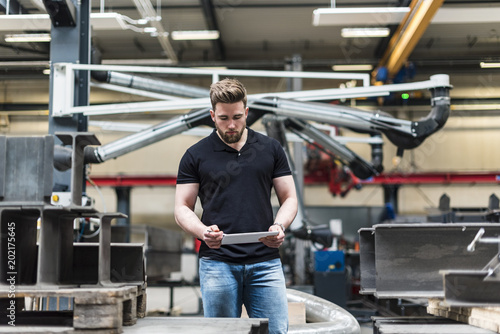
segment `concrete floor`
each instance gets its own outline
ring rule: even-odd
[[[203,328],[203,334],[216,334],[229,333],[236,334],[243,333],[247,334],[251,328],[252,324],[259,324],[259,319],[211,319],[187,317],[147,317],[143,319],[139,319],[136,325],[124,328],[123,334],[168,334],[172,333],[195,334],[200,334],[200,328]],[[373,334],[372,326],[362,325],[361,330],[361,334]]]
[[[143,319],[139,319],[136,325],[127,327],[123,327],[123,334],[137,334],[141,333],[156,334],[168,334],[172,333],[195,334],[199,334],[202,327],[204,334],[241,333],[248,333],[251,327],[252,321],[260,321],[257,319],[203,319],[200,300],[201,296],[199,287],[174,287],[173,309],[171,309],[170,300],[170,288],[166,287],[147,287],[147,304],[148,316]],[[430,326],[431,324],[424,326],[416,324],[412,326],[406,326],[404,330],[410,330],[414,333],[495,333],[490,331],[464,324],[458,323],[452,326],[448,325],[445,327]],[[360,334],[373,334],[373,326],[371,322],[360,324],[361,330]],[[390,324],[384,326],[384,332],[391,333],[401,333],[401,327],[390,328]]]
[[[136,325],[123,328],[123,334],[169,334],[173,333],[180,334],[199,334],[201,331],[204,334],[220,334],[224,333],[245,334],[249,333],[254,325],[260,325],[261,320],[257,319],[239,318],[241,319],[220,318],[186,317],[148,317],[138,320]]]
[[[249,327],[248,320],[242,319],[234,319],[226,321],[218,320],[215,324],[214,322],[203,324],[202,312],[200,303],[201,295],[199,287],[175,287],[173,291],[173,309],[171,309],[170,300],[170,288],[166,287],[147,287],[147,306],[148,316],[143,319],[139,319],[136,325],[124,328],[123,334],[135,334],[139,333],[158,334],[176,333],[199,334],[201,325],[204,329],[203,334],[211,333],[218,334],[231,332],[232,333],[239,333],[238,329],[243,333],[248,333]],[[372,334],[373,330],[371,324],[361,324],[361,334]],[[173,316],[165,316],[169,314]]]

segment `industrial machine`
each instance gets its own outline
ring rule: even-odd
[[[39,325],[47,325],[59,322],[80,330],[103,329],[119,331],[123,324],[132,324],[145,315],[145,277],[142,245],[120,243],[111,245],[111,220],[124,217],[122,213],[100,213],[91,206],[82,204],[83,149],[88,144],[99,144],[94,135],[87,133],[59,133],[58,138],[71,149],[71,176],[72,184],[68,206],[51,205],[53,185],[54,161],[54,137],[49,135],[41,137],[0,137],[0,278],[0,302],[2,306],[2,325],[12,326],[35,323]],[[74,243],[74,226],[80,222],[91,219],[98,223],[99,238],[97,243]],[[51,311],[59,311],[55,317]]]

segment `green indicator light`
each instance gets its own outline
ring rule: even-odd
[[[401,95],[402,99],[406,100],[409,99],[409,94],[408,93],[404,93]]]

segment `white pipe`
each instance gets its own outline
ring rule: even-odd
[[[333,303],[319,297],[315,296],[293,289],[287,289],[287,296],[288,302],[299,302],[305,304],[306,312],[306,324],[290,325],[288,332],[290,334],[298,334],[311,333],[318,334],[329,333],[334,334],[338,333],[347,334],[360,334],[360,326],[356,319],[347,311]]]
[[[136,66],[108,65],[75,64],[65,63],[58,63],[64,66],[70,66],[72,70],[105,70],[120,72],[133,72],[175,74],[202,75],[234,76],[255,77],[299,78],[348,80],[353,79],[362,80],[365,88],[370,87],[370,75],[363,73],[337,73],[315,72],[293,71],[248,70],[228,69],[209,69],[193,68],[171,67]]]

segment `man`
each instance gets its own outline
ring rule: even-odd
[[[286,333],[288,328],[288,317],[286,288],[278,249],[284,241],[285,229],[292,223],[297,211],[297,200],[295,186],[284,151],[277,141],[254,131],[246,126],[248,112],[246,90],[238,80],[225,79],[211,85],[210,93],[212,108],[210,113],[216,128],[213,133],[188,149],[181,160],[178,173],[175,200],[175,219],[182,229],[202,241],[199,253],[199,270],[204,312],[206,317],[240,317],[243,303],[250,318],[269,318],[269,333]],[[223,234],[278,230],[278,235],[262,238],[256,243],[221,245]],[[271,189],[274,187],[280,206],[274,221],[271,201]],[[198,195],[203,209],[201,221],[194,212]]]

